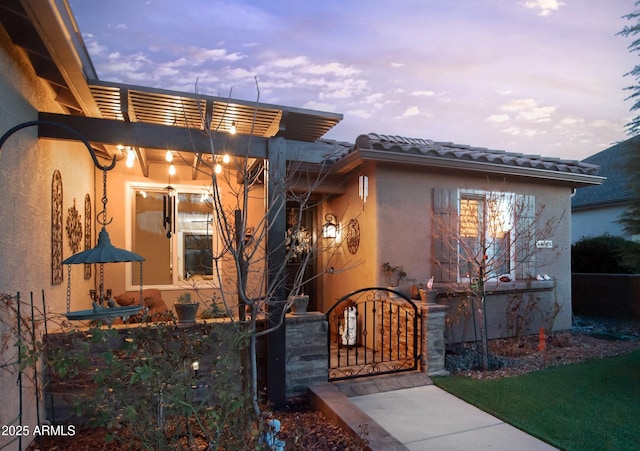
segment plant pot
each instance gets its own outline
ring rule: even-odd
[[[438,291],[433,289],[431,290],[424,289],[420,289],[419,291],[420,293],[420,297],[422,301],[422,303],[432,304],[436,304],[437,302],[437,295]]]
[[[179,323],[194,323],[195,321],[196,315],[199,308],[199,303],[174,303],[174,307]]]
[[[298,296],[294,298],[291,307],[291,313],[295,315],[301,315],[306,314],[309,301],[309,296]]]

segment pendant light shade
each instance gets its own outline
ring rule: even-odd
[[[108,233],[104,225],[99,234],[97,245],[93,248],[73,255],[64,260],[62,264],[81,264],[104,263],[125,262],[144,261],[143,257],[127,250],[114,247],[111,243]]]

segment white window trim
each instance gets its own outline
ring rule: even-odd
[[[132,239],[133,204],[132,199],[133,190],[139,189],[158,190],[166,190],[166,185],[161,183],[143,182],[131,182],[125,182],[125,243],[126,249],[132,249],[133,244]],[[200,288],[204,289],[219,288],[219,280],[216,275],[191,282],[181,280],[177,269],[172,272],[173,283],[161,285],[155,284],[144,284],[144,263],[143,261],[142,278],[144,288],[154,288],[167,291],[172,290],[182,290],[192,288]],[[134,268],[131,262],[125,263],[125,289],[128,291],[134,291],[139,290],[139,285],[133,285],[132,276],[132,271],[137,270],[139,263]],[[180,267],[179,260],[182,255],[182,239],[173,239],[172,244],[173,264],[176,269]],[[204,188],[200,186],[172,184],[173,189],[180,193],[199,194],[203,193]],[[212,232],[216,241],[213,246],[214,250],[223,248],[220,239],[220,235],[213,227]],[[180,237],[185,232],[177,231]]]
[[[493,191],[473,189],[457,189],[457,196],[456,209],[458,217],[458,222],[457,227],[460,228],[461,208],[461,200],[464,198],[481,198],[486,202],[487,195],[492,194],[508,196],[514,196],[511,202],[515,202],[516,193],[510,192]],[[516,272],[516,256],[517,250],[512,248],[515,244],[511,236],[512,231],[515,226],[515,218],[511,218],[513,221],[513,225],[509,232],[510,236],[509,241],[511,248],[509,255],[510,271],[508,273],[512,280],[515,280]],[[458,283],[470,283],[471,281],[469,277],[461,277],[460,270],[460,261],[461,249],[458,241],[457,248],[457,263],[456,267],[457,273],[457,279]],[[504,274],[499,274],[492,277],[488,277],[485,282],[489,282],[498,283],[498,277]]]

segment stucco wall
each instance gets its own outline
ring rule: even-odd
[[[36,307],[41,305],[42,290],[46,299],[47,311],[52,312],[64,312],[66,301],[66,268],[63,284],[51,285],[51,184],[54,170],[60,170],[63,184],[63,222],[68,217],[67,211],[76,198],[76,206],[84,219],[84,197],[88,192],[95,201],[93,164],[85,147],[75,142],[37,141],[37,128],[31,126],[12,135],[0,151],[0,231],[0,292],[11,294],[21,293],[24,302],[29,302],[29,292],[35,292]],[[37,111],[63,112],[53,100],[53,94],[49,87],[36,77],[22,51],[15,49],[6,35],[0,29],[0,134],[23,122],[37,120]],[[18,413],[19,394],[16,385],[16,375],[9,372],[16,368],[0,369],[0,397],[2,404],[0,411],[0,424],[8,424]],[[34,392],[28,377],[24,377],[24,424],[35,425],[35,403]],[[95,286],[93,279],[84,280],[81,270],[72,275],[72,292],[78,294],[86,293]],[[71,255],[66,232],[63,231],[63,259]],[[13,342],[11,338],[8,348],[3,350],[3,361],[12,359]],[[0,437],[1,448],[7,437]],[[7,331],[0,330],[0,336]],[[16,321],[12,316],[8,321]]]
[[[320,291],[321,302],[317,303],[320,311],[326,311],[341,297],[355,290],[372,284],[378,271],[378,260],[377,247],[379,232],[378,209],[376,201],[378,191],[377,186],[377,174],[374,166],[365,166],[348,177],[346,193],[321,204],[322,212],[318,215],[322,223],[325,214],[330,212],[336,215],[340,223],[342,232],[339,240],[334,242],[322,239],[323,249],[319,256],[319,271],[325,271],[321,278]],[[359,248],[355,254],[350,253],[346,241],[347,225],[351,219],[358,220],[360,236]],[[365,204],[358,196],[358,175],[366,175],[369,179],[369,195]],[[329,268],[334,268],[335,272],[331,273]]]
[[[365,248],[355,256],[363,261],[356,268],[329,280],[333,300],[352,290],[366,286],[387,284],[379,266],[384,262],[403,266],[407,273],[407,280],[403,283],[406,290],[410,281],[426,282],[434,273],[432,250],[433,236],[431,213],[434,188],[469,189],[501,191],[536,195],[536,207],[545,206],[537,220],[537,231],[551,217],[555,229],[552,235],[535,237],[538,239],[553,240],[554,249],[539,249],[536,254],[536,273],[546,274],[556,279],[555,295],[562,309],[554,325],[555,330],[569,328],[571,324],[570,235],[570,188],[547,182],[543,183],[524,180],[489,180],[485,177],[459,173],[401,167],[385,165],[370,169],[370,199],[359,216],[361,223],[361,247]],[[329,207],[338,210],[347,206],[360,205],[357,196],[357,176],[350,180],[348,193],[330,201]],[[325,299],[325,309],[331,305]]]

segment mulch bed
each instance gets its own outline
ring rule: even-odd
[[[514,376],[549,367],[576,363],[589,359],[608,357],[627,353],[640,349],[640,321],[628,321],[593,318],[576,318],[574,327],[570,330],[550,334],[545,341],[545,350],[540,350],[539,335],[531,335],[517,338],[489,340],[489,371],[482,371],[479,344],[474,343],[456,347],[448,351],[445,358],[445,368],[453,374],[463,375],[477,379],[498,378]]]

